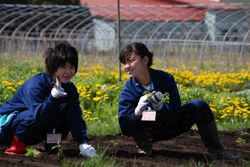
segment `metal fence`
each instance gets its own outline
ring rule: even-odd
[[[159,6],[147,5],[143,6],[121,5],[120,35],[121,37],[121,47],[135,41],[144,42],[157,56],[166,56],[177,55],[186,57],[191,54],[195,54],[199,60],[212,54],[227,55],[236,55],[240,58],[250,55],[250,4],[232,4],[229,6],[223,6],[189,5]],[[59,6],[29,5],[14,5],[0,4],[0,54],[40,54],[46,48],[59,41],[68,41],[74,45],[81,54],[90,54],[94,56],[108,55],[117,56],[117,5],[105,6],[101,5],[95,6]],[[142,9],[147,12],[141,13]]]

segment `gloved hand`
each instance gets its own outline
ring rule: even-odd
[[[84,143],[85,144],[80,144],[79,146],[80,154],[81,154],[85,157],[93,157],[96,153],[96,152],[95,148],[88,144]]]
[[[148,100],[148,96],[146,95],[145,95],[141,97],[136,108],[135,109],[135,115],[140,116],[141,116],[143,111],[147,109],[147,106],[149,102]]]
[[[155,111],[158,111],[162,109],[163,105],[164,104],[160,103],[164,96],[161,92],[157,91],[158,92],[153,92],[153,94],[151,98],[152,106]]]
[[[56,77],[56,83],[51,91],[51,95],[55,98],[64,97],[68,94],[65,92],[64,91],[64,90],[61,85],[60,81],[58,77]]]

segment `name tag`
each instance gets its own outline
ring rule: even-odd
[[[144,111],[142,114],[142,119],[140,120],[145,121],[155,121],[156,119],[156,111],[152,110],[148,111]]]
[[[46,143],[51,144],[60,144],[62,139],[62,134],[60,133],[48,133],[46,137]]]

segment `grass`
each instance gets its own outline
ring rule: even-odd
[[[217,70],[225,72],[250,71],[249,61],[250,63],[250,56],[243,57],[244,61],[240,63],[237,61],[231,62],[237,58],[232,57],[233,60],[226,60],[230,57],[221,57],[220,67],[216,62],[212,61],[219,55],[214,55],[210,57],[204,57],[204,61],[195,61],[196,56],[191,54],[189,62],[180,56],[172,56],[160,57],[155,56],[155,60],[154,63],[158,69],[175,68],[181,70],[187,70],[194,71],[194,73],[205,70],[211,71],[215,71]],[[119,91],[118,94],[114,95],[110,101],[102,101],[90,105],[92,112],[92,116],[100,119],[96,121],[87,122],[88,129],[88,133],[92,135],[113,135],[121,132],[120,131],[117,115],[117,103],[119,96]],[[1,71],[0,73],[2,78],[7,78],[12,81],[25,80],[35,74],[44,71],[44,61],[42,55],[38,55],[35,57],[31,55],[25,56],[0,56],[0,62],[1,68],[10,72]],[[106,69],[113,70],[114,68],[118,68],[118,57],[117,59],[112,56],[107,56],[100,57],[94,56],[94,58],[90,55],[80,55],[79,62],[79,69],[82,67],[89,68],[100,65]],[[213,89],[208,90],[208,89],[196,87],[191,87],[180,91],[182,103],[185,103],[195,98],[204,100],[210,103],[215,103],[217,106],[216,100],[211,100],[211,96],[214,94]],[[241,121],[230,119],[232,120],[219,122],[218,123],[219,130],[234,130],[249,127],[249,120]],[[108,76],[99,75],[93,79],[89,79],[74,77],[73,81],[76,82],[88,83],[91,85],[98,83],[102,84],[107,82]],[[235,94],[226,92],[227,93],[222,92],[215,95],[222,100],[228,97],[232,97],[236,96]],[[13,96],[9,93],[6,93],[4,89],[4,91],[0,93],[0,99],[2,103]],[[116,81],[116,83],[121,88],[125,81],[122,82]],[[230,64],[230,68],[228,68],[228,64]],[[249,98],[247,94],[245,98]]]
[[[122,164],[118,164],[116,161],[111,158],[107,156],[105,151],[98,151],[96,155],[96,156],[90,158],[84,159],[83,160],[81,163],[75,161],[69,160],[64,160],[62,167],[94,167],[115,167],[117,166],[122,167]]]
[[[227,131],[229,132],[232,131],[230,132],[234,131],[238,131],[246,129],[250,127],[250,120],[243,121],[235,120],[232,120],[228,121],[217,121],[216,125],[217,124],[218,131]],[[192,128],[192,130],[198,130],[196,125],[195,124]]]
[[[96,109],[94,112],[94,116],[100,119],[97,120],[99,121],[93,122],[91,122],[87,123],[88,131],[89,134],[96,136],[110,135],[114,135],[120,133],[120,128],[118,122],[117,109],[117,105],[111,104],[106,104],[102,102],[97,104]],[[116,103],[115,101],[114,103]]]
[[[250,120],[245,121],[229,120],[231,121],[218,122],[217,125],[219,131],[237,131],[242,129],[246,129],[250,127]]]

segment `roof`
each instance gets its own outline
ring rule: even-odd
[[[234,6],[216,2],[209,0],[150,0],[120,0],[120,16],[121,20],[126,21],[199,21],[204,19],[206,9],[217,10],[237,9],[239,8]],[[81,5],[85,5],[89,6],[92,14],[97,17],[104,18],[110,20],[116,20],[117,16],[117,9],[116,5],[118,0],[81,0]]]

